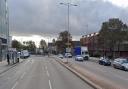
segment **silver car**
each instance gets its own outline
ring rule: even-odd
[[[70,53],[65,53],[65,57],[68,58],[72,58],[72,54]]]
[[[58,57],[62,59],[63,59],[63,55],[61,54],[59,54]]]
[[[128,58],[119,58],[115,59],[113,63],[113,67],[116,68],[124,70],[128,70]]]
[[[76,61],[83,61],[84,59],[81,55],[77,55],[75,58]]]
[[[128,63],[123,63],[122,66],[123,66],[123,70],[128,71]]]

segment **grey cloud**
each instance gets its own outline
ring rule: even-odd
[[[67,29],[67,7],[59,5],[60,2],[67,2],[64,0],[9,0],[10,16],[10,22],[11,34],[14,35],[39,35],[50,34],[55,35],[64,30]],[[109,19],[109,18],[118,17],[126,23],[128,22],[127,17],[128,19],[128,11],[124,9],[118,7],[108,2],[104,2],[103,0],[72,0],[73,2],[78,4],[78,6],[76,7],[71,7],[70,20],[70,29],[71,34],[79,36],[85,34],[86,32],[89,33],[95,32],[99,31],[102,23],[103,22]],[[88,28],[87,30],[87,26],[88,24]]]

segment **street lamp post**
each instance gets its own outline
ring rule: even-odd
[[[68,36],[68,41],[67,46],[68,44],[68,51],[70,47],[69,46],[70,42],[69,44],[70,38],[69,32],[70,28],[70,16],[69,18],[70,12],[70,6],[78,6],[76,4],[66,3],[61,3],[59,4],[67,6],[68,10],[68,16],[67,21],[68,19],[67,24]],[[67,64],[68,62],[68,57],[67,59]]]

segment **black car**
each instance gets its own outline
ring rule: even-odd
[[[99,61],[99,63],[100,65],[109,66],[111,65],[111,61],[107,58],[103,57],[101,57]]]

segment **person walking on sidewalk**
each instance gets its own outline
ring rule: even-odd
[[[20,52],[17,52],[17,62],[19,62],[20,56]]]
[[[10,64],[10,60],[9,53],[7,53],[7,58],[8,66]]]

